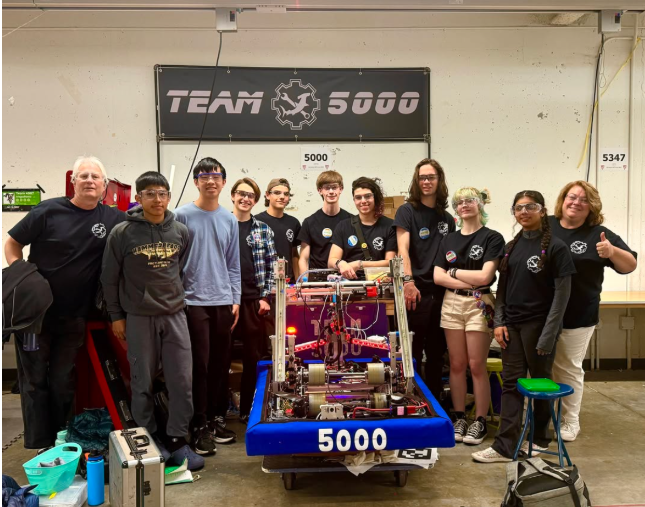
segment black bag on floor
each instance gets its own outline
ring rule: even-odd
[[[515,461],[507,464],[507,481],[508,487],[501,507],[522,507],[526,506],[545,507],[592,507],[587,487],[580,476],[576,465],[571,469],[563,468],[554,463],[537,458],[531,458],[521,462]]]

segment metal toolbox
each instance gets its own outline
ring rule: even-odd
[[[153,439],[145,428],[133,428],[135,429],[120,430],[112,432],[109,439],[109,497],[111,507],[164,507],[165,501],[164,460]]]

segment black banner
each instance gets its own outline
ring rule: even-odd
[[[429,69],[299,69],[220,67],[159,66],[155,66],[159,140],[196,140],[200,138],[205,115],[208,115],[203,136],[204,140],[261,141],[280,141],[289,140],[312,141],[334,140],[353,141],[387,140],[410,141],[427,141],[429,134]],[[211,90],[215,72],[217,72],[213,94]]]

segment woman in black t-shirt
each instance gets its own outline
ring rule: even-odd
[[[494,299],[491,294],[490,285],[494,283],[499,262],[504,254],[504,240],[501,234],[485,227],[488,217],[483,206],[490,202],[489,191],[485,189],[481,191],[471,187],[465,187],[454,193],[452,205],[459,218],[460,230],[448,234],[441,242],[434,263],[434,282],[446,288],[441,313],[441,326],[445,332],[450,358],[450,390],[456,418],[454,425],[455,441],[473,445],[481,444],[487,434],[486,416],[490,402],[490,386],[487,373],[486,362],[492,337]],[[468,427],[465,414],[465,402],[467,390],[466,370],[469,365],[472,374],[476,407],[476,421]]]
[[[372,267],[388,267],[390,259],[394,258],[397,247],[395,230],[392,226],[393,220],[382,215],[384,207],[384,199],[382,191],[377,180],[365,177],[360,177],[352,183],[352,194],[358,213],[357,217],[346,219],[339,223],[334,232],[328,263],[329,269],[338,269],[341,275],[348,279],[357,279],[357,271]]]
[[[635,270],[637,265],[637,254],[629,249],[620,237],[603,226],[602,203],[597,189],[585,181],[575,181],[565,185],[558,196],[554,216],[549,217],[553,235],[563,240],[570,250],[577,273],[572,278],[571,296],[564,316],[563,329],[559,337],[553,369],[554,380],[571,385],[575,393],[562,399],[562,413],[561,436],[564,441],[574,441],[580,431],[579,414],[582,400],[584,372],[582,365],[592,334],[599,321],[599,306],[605,267],[609,267],[622,274],[626,274]]]
[[[506,247],[506,253],[500,264],[500,279],[494,316],[495,338],[502,349],[503,373],[504,382],[502,394],[501,424],[492,447],[472,454],[474,460],[480,462],[506,462],[511,461],[521,433],[524,398],[517,389],[517,381],[530,373],[532,378],[551,378],[556,339],[560,330],[571,287],[571,275],[575,273],[575,268],[567,247],[562,241],[552,235],[543,196],[537,191],[523,191],[516,194],[511,211],[522,229]],[[549,403],[545,400],[535,400],[534,405],[533,452],[545,450],[551,440],[548,428],[550,417]],[[528,451],[528,441],[521,449]]]

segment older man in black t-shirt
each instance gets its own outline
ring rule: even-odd
[[[65,427],[75,394],[75,379],[74,364],[78,350],[84,342],[86,317],[96,297],[102,257],[107,237],[114,226],[125,219],[125,213],[99,203],[106,188],[107,178],[103,164],[94,157],[79,157],[74,165],[72,176],[75,193],[73,198],[60,197],[46,200],[34,208],[11,230],[4,248],[7,265],[23,258],[23,246],[30,245],[29,261],[37,266],[39,271],[52,287],[53,303],[45,317],[41,332],[37,337],[37,350],[25,350],[24,336],[16,334],[18,374],[25,431],[24,444],[26,448],[37,449],[53,445],[58,431]]]

